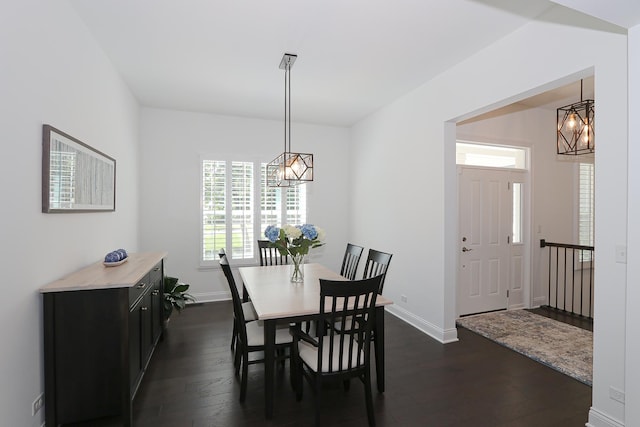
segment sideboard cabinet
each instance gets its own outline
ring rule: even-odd
[[[120,416],[124,426],[132,426],[132,403],[154,350],[161,337],[163,321],[163,302],[164,252],[132,253],[122,265],[107,267],[98,262],[47,285],[40,289],[43,296],[44,323],[45,389],[45,417],[47,426],[55,426],[101,418]]]

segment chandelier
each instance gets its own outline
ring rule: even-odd
[[[557,109],[557,153],[564,155],[577,155],[593,153],[595,148],[594,100],[590,99],[586,100],[582,99],[583,83],[581,79],[580,86],[580,102],[568,105]]]
[[[292,152],[291,149],[291,69],[298,55],[285,53],[280,63],[279,68],[285,70],[285,104],[284,127],[284,151],[267,165],[267,185],[270,187],[286,187],[303,183],[313,180],[313,154]]]

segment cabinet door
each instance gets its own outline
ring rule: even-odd
[[[162,279],[160,278],[153,283],[153,287],[151,293],[151,335],[153,344],[156,344],[162,332],[163,322],[163,306]]]
[[[142,372],[142,313],[141,309],[142,303],[142,299],[129,311],[129,355],[130,377],[130,383],[132,395],[141,376]]]
[[[152,339],[152,321],[151,316],[152,312],[151,307],[152,294],[151,296],[151,290],[145,294],[142,300],[140,309],[141,313],[141,324],[142,358],[141,363],[143,371],[144,370],[151,355],[154,343]]]

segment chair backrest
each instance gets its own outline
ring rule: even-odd
[[[348,242],[345,252],[341,269],[340,274],[344,277],[350,280],[354,280],[356,275],[358,265],[364,248],[360,246],[354,245]]]
[[[277,248],[270,246],[271,241],[267,240],[258,240],[258,244],[260,260],[260,266],[281,265],[288,264],[289,260],[288,256],[281,255]]]
[[[327,335],[318,336],[318,349],[317,372],[329,372],[333,373],[359,369],[368,366],[370,357],[370,342],[375,313],[375,306],[382,275],[371,278],[349,282],[320,279],[320,323],[328,325]]]
[[[236,322],[236,328],[240,335],[241,342],[247,343],[244,312],[243,312],[241,299],[236,285],[235,280],[224,249],[220,249],[219,254],[219,262],[228,283],[232,298],[234,315],[234,322]]]
[[[373,277],[379,275],[383,275],[378,293],[382,294],[385,278],[392,256],[392,254],[379,251],[372,249],[369,250],[363,274],[363,279]]]

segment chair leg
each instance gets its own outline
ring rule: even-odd
[[[234,358],[235,371],[236,377],[239,373],[242,362],[242,353],[244,353],[244,348],[240,345],[237,346]],[[240,344],[239,341],[238,344]]]
[[[367,413],[369,426],[375,426],[375,418],[374,414],[372,397],[371,382],[371,376],[369,371],[367,370],[364,375],[363,383],[365,388],[365,394]]]
[[[241,386],[240,401],[241,403],[245,401],[247,388],[248,374],[248,354],[245,350],[243,353],[244,353],[242,359],[243,362],[241,380]]]
[[[235,320],[233,323],[233,330],[231,344],[231,350],[233,351],[235,350],[235,346],[237,334],[237,326]]]
[[[289,361],[290,367],[290,384],[293,390],[297,392],[297,365],[296,365],[294,357],[293,350],[291,350],[290,353]]]
[[[301,362],[296,355],[295,363],[294,361],[295,366],[294,370],[295,376],[295,384],[294,388],[296,393],[296,401],[299,402],[302,400],[303,394],[303,386],[304,388],[303,379],[303,366]]]

